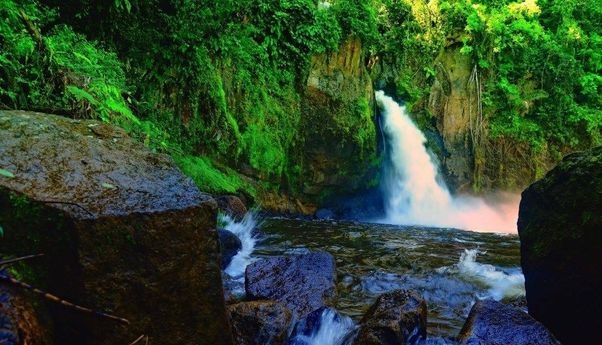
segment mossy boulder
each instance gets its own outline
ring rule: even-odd
[[[128,319],[131,323],[126,326],[93,315],[85,314],[54,304],[46,304],[54,324],[55,344],[127,344],[142,334],[148,335],[153,344],[232,344],[224,302],[220,271],[220,258],[216,229],[217,204],[211,197],[200,192],[190,179],[183,175],[168,156],[150,152],[141,144],[128,137],[124,131],[97,121],[80,121],[47,114],[17,111],[1,111],[0,116],[0,221],[4,236],[0,242],[0,252],[5,255],[22,255],[42,252],[46,255],[23,268],[23,279],[67,300]]]
[[[601,255],[602,237],[602,146],[585,152],[575,153],[568,156],[542,179],[534,183],[523,192],[519,211],[518,230],[521,242],[521,263],[525,278],[526,295],[529,313],[552,331],[563,344],[583,344],[602,337],[602,294]]]

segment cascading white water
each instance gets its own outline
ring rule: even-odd
[[[238,222],[228,215],[221,215],[220,222],[224,223],[224,229],[232,232],[240,239],[242,246],[241,250],[233,257],[231,263],[225,268],[225,272],[231,277],[244,279],[244,273],[246,268],[252,261],[252,255],[257,240],[253,233],[254,229],[258,226],[258,219],[255,212],[248,212],[240,222]]]
[[[419,225],[456,228],[481,231],[516,232],[516,222],[518,214],[518,202],[502,204],[493,207],[485,203],[482,199],[471,197],[453,197],[444,182],[438,179],[438,168],[425,146],[426,138],[408,116],[405,109],[381,91],[376,91],[376,100],[381,109],[383,117],[383,129],[386,139],[387,160],[381,184],[385,198],[386,223],[409,225]]]

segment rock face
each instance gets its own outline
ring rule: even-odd
[[[48,304],[49,313],[54,322],[55,343],[100,344],[128,344],[142,333],[148,335],[152,343],[165,344],[232,344],[224,303],[220,272],[218,243],[215,229],[217,206],[210,196],[200,193],[191,180],[180,173],[169,157],[152,153],[118,129],[96,121],[77,121],[47,114],[13,111],[0,112],[0,168],[5,171],[0,177],[0,223],[4,230],[4,237],[0,243],[0,251],[12,255],[21,255],[41,252],[46,255],[31,267],[32,274],[27,281],[70,301],[129,319],[131,325],[125,326],[95,316],[87,315],[56,305]]]
[[[336,52],[325,53],[313,57],[301,103],[302,116],[301,121],[302,136],[304,141],[299,160],[302,164],[303,184],[301,190],[305,197],[310,200],[332,193],[350,192],[364,187],[369,179],[365,177],[378,169],[371,166],[376,156],[376,131],[374,123],[374,92],[371,79],[365,67],[361,41],[357,38],[351,37],[344,42]]]
[[[602,317],[599,313],[602,309],[602,277],[600,269],[600,251],[602,241],[602,146],[588,151],[569,155],[541,180],[533,184],[523,192],[519,211],[518,230],[521,242],[521,263],[525,278],[526,295],[529,313],[547,327],[565,344],[591,343],[591,339],[602,339]]]
[[[7,345],[19,345],[23,344],[34,345],[49,345],[53,344],[51,337],[47,330],[48,327],[41,322],[30,304],[20,295],[15,291],[0,284],[0,344]],[[6,272],[0,271],[0,275],[6,275]]]
[[[250,345],[263,344],[280,345],[285,343],[292,320],[292,314],[283,304],[272,301],[253,301],[251,302],[243,302],[228,306],[234,339],[234,343],[238,345]]]
[[[242,248],[242,244],[240,239],[233,233],[227,230],[223,229],[218,229],[219,242],[221,255],[221,266],[223,270],[229,265],[233,258]]]
[[[443,162],[450,184],[463,190],[469,188],[473,179],[474,159],[470,145],[470,132],[471,122],[476,115],[476,99],[470,92],[469,82],[472,68],[470,57],[459,50],[450,48],[441,53],[436,62],[436,80],[432,87],[429,98],[429,109],[435,116],[437,120],[437,128],[443,139],[447,153],[443,158]]]
[[[472,345],[503,345],[518,344],[541,345],[561,345],[548,330],[540,323],[518,308],[491,300],[485,300],[483,301],[478,301],[472,308],[467,320],[458,337],[461,344]]]
[[[216,198],[215,199],[217,202],[219,210],[233,217],[237,221],[241,221],[244,217],[247,212],[247,209],[244,203],[238,197],[231,195],[224,195]]]
[[[329,253],[322,252],[286,257],[270,257],[255,262],[246,268],[245,277],[245,288],[248,297],[254,299],[269,299],[278,301],[284,304],[299,318],[303,317],[310,312],[323,306],[327,301],[335,296],[335,281],[336,277],[335,260]]]
[[[426,338],[427,314],[427,306],[425,301],[417,292],[410,290],[397,290],[381,295],[365,314],[362,320],[359,332],[355,340],[354,345],[395,345],[416,344],[420,341]]]

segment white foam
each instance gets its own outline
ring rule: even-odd
[[[525,296],[524,277],[520,270],[511,273],[505,272],[494,266],[489,264],[483,264],[476,261],[477,255],[480,253],[478,249],[465,249],[460,258],[457,267],[459,274],[470,280],[476,281],[483,285],[488,287],[487,295],[481,297],[489,297],[499,301],[505,298],[510,298]]]
[[[350,317],[338,314],[334,310],[327,308],[322,311],[320,325],[318,329],[313,330],[312,334],[308,336],[304,335],[298,335],[294,338],[300,341],[300,343],[310,345],[341,345],[344,341],[349,333],[355,329],[355,325],[353,321]]]
[[[425,146],[426,140],[425,136],[411,120],[405,109],[381,91],[376,91],[376,99],[383,112],[383,130],[386,135],[388,160],[384,170],[381,185],[385,198],[386,219],[381,221],[392,224],[419,225],[442,227],[449,227],[479,231],[516,232],[516,222],[518,215],[518,198],[493,206],[486,203],[483,199],[467,196],[452,196],[444,182],[439,178],[439,169],[432,156]]]
[[[257,240],[253,233],[254,229],[258,226],[258,220],[255,212],[248,212],[240,222],[236,222],[233,218],[228,215],[220,215],[220,222],[224,223],[224,229],[232,232],[240,239],[242,246],[241,250],[233,257],[228,267],[223,271],[231,277],[236,278],[244,278],[245,269],[253,260],[252,254],[254,250]]]

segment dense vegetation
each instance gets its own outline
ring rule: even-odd
[[[435,58],[445,49],[456,45],[471,58],[483,78],[482,95],[483,113],[487,120],[487,137],[506,138],[529,145],[535,151],[547,150],[552,153],[602,144],[602,28],[602,4],[599,0],[451,1],[393,0],[340,0],[328,2],[309,0],[245,0],[203,1],[181,0],[160,1],[124,0],[105,1],[91,0],[0,0],[0,103],[0,108],[39,110],[83,118],[96,118],[123,126],[152,149],[170,153],[205,190],[212,192],[233,192],[240,188],[254,191],[248,180],[234,171],[246,166],[264,181],[262,188],[278,187],[284,180],[293,193],[299,177],[302,116],[300,100],[312,55],[336,50],[350,34],[362,39],[367,65],[377,57],[393,59],[401,76],[396,91],[408,101],[415,113],[429,116],[425,103],[436,74]],[[366,135],[360,128],[347,128],[351,140],[365,146]],[[369,117],[358,122],[357,118],[338,119],[349,127],[372,126]],[[360,100],[360,111],[350,114],[369,112],[367,100]]]

